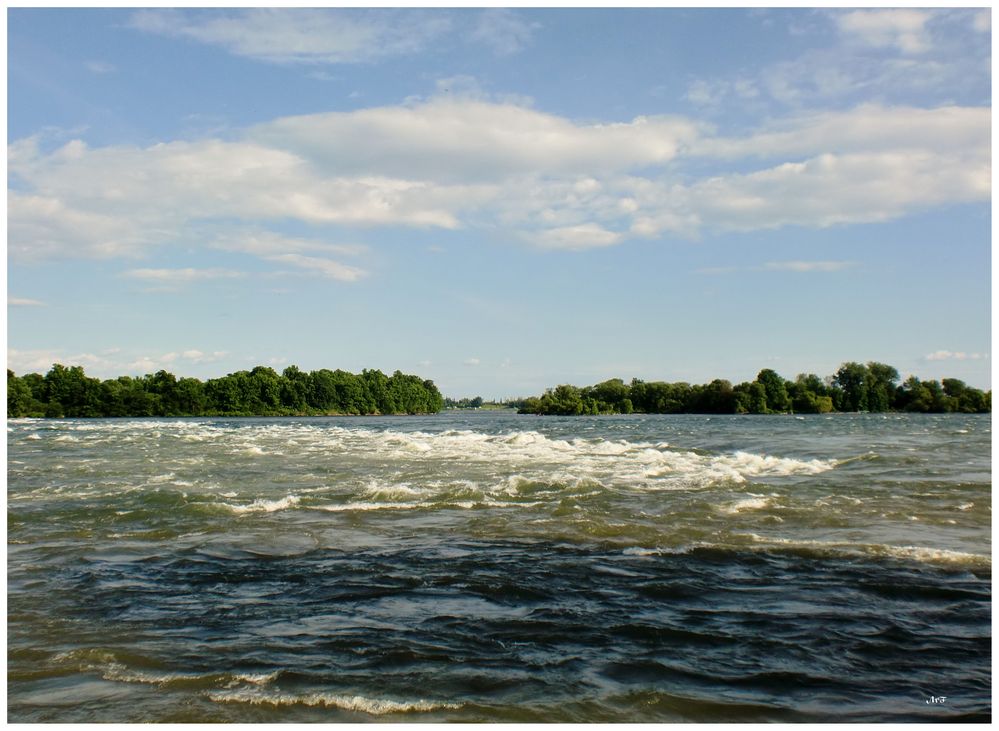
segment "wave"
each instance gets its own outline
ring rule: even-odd
[[[259,499],[249,504],[243,505],[224,503],[215,503],[215,505],[225,508],[236,514],[257,513],[270,513],[283,510],[297,506],[300,502],[300,497],[296,495],[289,495],[281,499],[273,500]]]
[[[148,658],[96,648],[81,648],[55,654],[49,659],[52,663],[81,672],[98,672],[104,680],[119,682],[164,686],[190,686],[207,689],[217,688],[230,689],[238,686],[263,687],[273,683],[281,674],[283,670],[255,673],[222,671],[203,673],[187,673],[164,670],[160,668],[136,668],[128,663],[150,664]]]
[[[897,545],[874,543],[859,543],[767,537],[752,533],[742,534],[750,538],[754,543],[769,547],[778,547],[837,555],[851,554],[871,557],[892,558],[937,565],[963,566],[970,568],[991,569],[991,556],[940,548],[905,545]]]
[[[574,479],[595,481],[606,488],[647,490],[696,489],[722,484],[743,484],[751,480],[816,475],[843,464],[834,460],[807,459],[739,451],[713,454],[671,447],[665,440],[637,441],[598,437],[557,438],[534,430],[517,430],[496,434],[455,428],[439,432],[409,431],[323,424],[280,423],[245,426],[200,422],[111,422],[98,424],[67,424],[60,438],[73,438],[71,432],[110,431],[118,445],[124,436],[161,447],[164,439],[175,439],[179,449],[199,449],[199,456],[215,459],[272,455],[302,461],[365,463],[376,460],[380,467],[402,472],[436,470],[451,466],[515,473],[531,481],[551,481],[552,475],[565,471]],[[154,484],[176,479],[174,473],[167,470],[149,481]],[[413,487],[400,479],[391,489],[401,493]],[[176,462],[169,465],[175,471],[188,469]],[[88,438],[101,436],[100,432],[89,434]]]
[[[293,694],[289,693],[239,690],[208,692],[207,697],[216,702],[227,703],[244,703],[256,705],[288,706],[295,705],[335,707],[343,710],[367,713],[371,715],[381,715],[412,712],[428,712],[442,710],[454,710],[460,708],[462,704],[449,702],[420,700],[412,701],[398,701],[370,698],[357,695],[345,695],[325,693]]]
[[[773,503],[770,498],[758,496],[748,498],[717,507],[719,511],[726,514],[736,514],[744,511],[761,509],[769,506]]]

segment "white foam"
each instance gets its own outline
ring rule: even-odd
[[[350,503],[333,505],[316,505],[310,506],[311,509],[329,512],[343,512],[360,511],[383,510],[401,510],[425,508],[429,506],[421,503],[410,502],[406,503],[392,502],[354,502]]]
[[[419,700],[415,701],[398,701],[368,698],[357,695],[344,695],[325,693],[296,694],[250,690],[210,691],[205,694],[215,702],[281,706],[296,705],[336,707],[343,710],[361,712],[373,715],[413,712],[425,712],[460,708],[461,704],[436,701]]]
[[[218,505],[225,507],[235,513],[240,514],[259,512],[270,513],[295,507],[299,504],[300,498],[296,495],[289,495],[278,500],[269,500],[259,499],[247,505],[235,505],[227,503],[218,503]]]
[[[718,507],[719,512],[730,514],[736,514],[745,511],[762,509],[770,505],[772,501],[768,498],[762,497],[751,497]]]
[[[948,549],[913,546],[902,546],[886,544],[838,542],[794,539],[778,537],[766,537],[753,533],[744,534],[757,543],[828,551],[834,553],[858,553],[877,556],[887,556],[933,564],[950,564],[991,567],[991,559],[990,555],[976,554]]]

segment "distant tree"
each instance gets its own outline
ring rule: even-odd
[[[15,376],[14,372],[8,369],[7,374],[7,418],[17,418],[31,415],[36,411],[35,404],[30,387],[24,380]],[[38,415],[44,414],[44,408],[39,404]]]
[[[867,367],[862,364],[854,362],[848,362],[843,364],[834,376],[835,383],[842,391],[842,402],[836,406],[843,411],[868,411],[868,390],[869,376]]]
[[[756,382],[762,385],[766,394],[766,412],[783,413],[791,410],[791,401],[788,395],[786,383],[784,379],[772,369],[762,369],[757,376]]]
[[[866,380],[867,402],[867,410],[874,412],[884,412],[891,408],[899,375],[897,370],[892,366],[876,362],[868,362],[867,367]]]

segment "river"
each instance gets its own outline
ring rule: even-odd
[[[670,416],[538,417],[499,412],[447,412],[433,416],[252,419],[8,420],[8,720],[12,722],[474,722],[987,721],[991,716],[991,421],[989,415]]]

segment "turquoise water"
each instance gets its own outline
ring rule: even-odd
[[[20,420],[8,421],[8,720],[73,722],[550,721],[914,721],[989,720],[991,712],[991,429],[989,416],[927,415],[537,417],[485,412],[447,413],[425,417],[290,419]]]

